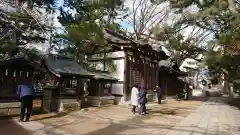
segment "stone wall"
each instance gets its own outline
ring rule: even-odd
[[[44,88],[44,92],[42,104],[43,104],[42,109],[44,110],[41,110],[45,113],[51,112],[52,97],[52,92],[53,88]]]
[[[51,107],[51,111],[60,112],[62,112],[69,109],[79,109],[81,106],[81,100],[77,100],[76,98],[66,98],[58,97],[53,99],[52,100]]]
[[[88,104],[91,106],[98,106],[112,104],[113,106],[115,98],[114,96],[104,96],[100,97],[96,96],[88,96]]]
[[[17,117],[20,113],[20,109],[21,103],[19,102],[10,102],[6,103],[0,103],[0,116],[13,116],[17,115]],[[36,99],[34,99],[33,102],[33,107],[32,114],[38,114],[42,112],[42,108],[41,110],[42,104],[42,100],[38,98]]]

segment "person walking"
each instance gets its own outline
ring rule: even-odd
[[[136,107],[138,106],[138,99],[139,101],[138,96],[139,92],[138,88],[138,85],[134,85],[134,86],[131,91],[131,97],[132,111],[135,115],[136,111]]]
[[[160,86],[157,85],[156,88],[156,92],[158,104],[161,104],[162,94],[162,88],[161,90]]]
[[[142,115],[147,114],[146,108],[147,98],[147,90],[143,87],[142,86],[139,93],[139,97],[140,109],[140,114]]]
[[[31,84],[30,80],[24,79],[21,84],[17,86],[17,94],[19,97],[21,102],[20,115],[20,121],[22,122],[24,121],[25,109],[27,109],[26,120],[27,123],[29,121],[33,106],[33,99],[35,96],[35,91],[32,85]]]

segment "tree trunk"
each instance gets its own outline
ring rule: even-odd
[[[229,77],[226,75],[224,75],[224,93],[227,93],[229,97],[232,97],[232,93],[231,90]]]
[[[194,86],[195,88],[199,88],[198,78],[199,74],[199,71],[196,71],[194,77]]]
[[[104,58],[103,63],[103,71],[106,71],[106,53],[104,51],[104,56],[103,60]]]
[[[228,0],[228,6],[229,10],[233,12],[233,13],[237,13],[236,6],[236,5],[233,0]]]

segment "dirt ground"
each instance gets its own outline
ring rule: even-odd
[[[38,135],[38,134],[31,132],[25,129],[19,125],[14,122],[13,120],[8,119],[4,118],[6,119],[1,119],[0,122],[0,135]]]
[[[236,107],[240,109],[240,97],[236,97],[238,98],[231,98],[225,99],[228,101],[228,105],[229,104]]]
[[[148,107],[149,115],[141,116],[137,114],[133,114],[130,112],[131,106],[112,106],[114,105],[99,107],[93,107],[75,111],[62,114],[55,114],[55,113],[40,115],[33,116],[32,119],[33,121],[37,121],[49,126],[59,129],[73,135],[122,135],[120,134],[130,135],[149,134],[164,135],[168,130],[185,117],[190,113],[201,105],[202,100],[197,101],[174,101],[164,104],[160,105],[156,104],[150,104],[146,107]]]

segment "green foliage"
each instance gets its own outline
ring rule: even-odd
[[[75,56],[83,63],[85,59],[85,55],[89,54],[93,54],[99,52],[103,52],[111,49],[111,45],[105,40],[104,35],[104,29],[107,28],[112,29],[120,33],[124,33],[119,24],[115,23],[114,21],[119,14],[118,13],[119,9],[124,9],[122,0],[101,0],[97,1],[93,0],[88,1],[82,0],[65,0],[64,8],[60,8],[60,16],[58,17],[59,21],[65,29],[66,33],[54,36],[57,38],[61,38],[70,42],[63,48],[59,50],[60,53],[71,54]],[[104,61],[105,63],[110,69],[114,69],[113,62],[108,62]],[[76,11],[74,14],[70,11]],[[66,10],[67,7],[70,10]]]
[[[159,3],[167,1],[170,3],[171,7],[175,13],[182,17],[175,25],[188,25],[195,26],[213,33],[215,37],[214,41],[208,44],[208,51],[204,55],[204,59],[203,63],[209,67],[213,72],[218,73],[223,73],[228,76],[230,80],[235,78],[239,76],[239,67],[240,63],[238,59],[239,59],[240,53],[240,12],[239,3],[233,0],[201,0],[152,0],[153,2],[157,2]],[[198,12],[190,13],[186,14],[186,9],[194,5],[198,8]],[[217,45],[221,49],[217,51],[214,49]],[[179,44],[174,40],[169,43]]]
[[[208,44],[209,47],[207,52],[203,55],[205,56],[203,62],[204,65],[207,65],[210,70],[211,71],[215,74],[223,73],[227,76],[229,80],[233,80],[239,78],[240,75],[239,68],[240,63],[239,58],[240,58],[239,56],[235,56],[227,55],[223,54],[221,48],[217,50],[216,51],[216,47],[222,47],[219,45],[219,41],[217,40],[218,41],[213,41]]]
[[[178,52],[181,48],[181,41],[182,39],[181,38],[172,36],[172,37],[169,38],[169,47],[173,50],[178,50]]]
[[[118,30],[119,30],[119,26],[114,23],[110,24],[104,17],[106,17],[110,11],[108,10],[114,10],[115,4],[117,5],[121,3],[115,1],[115,3],[111,1],[101,0],[97,2],[92,1],[81,1],[71,0],[73,1],[68,0],[70,1],[65,1],[67,4],[67,6],[72,8],[76,10],[76,14],[73,15],[67,11],[64,11],[62,7],[61,10],[61,15],[59,16],[59,20],[62,25],[66,28],[67,32],[66,34],[59,36],[64,39],[68,40],[73,43],[76,53],[93,53],[99,51],[108,50],[110,46],[104,39],[104,33],[103,29],[106,27],[110,28],[114,28],[114,27]]]
[[[30,60],[36,62],[40,62],[40,61],[42,58],[42,54],[35,48],[20,48],[19,51],[19,55],[22,55],[29,58]]]
[[[115,72],[117,69],[116,63],[115,65],[114,62],[111,60],[106,60],[105,63],[107,66],[107,71],[111,72]]]
[[[197,46],[199,44],[196,44],[195,38],[189,38],[185,39],[183,35],[179,32],[179,25],[170,26],[166,25],[162,26],[156,26],[151,29],[150,32],[152,32],[156,40],[160,41],[165,42],[165,47],[172,53],[171,55],[174,60],[180,65],[186,58],[191,58],[197,60],[198,55],[203,53],[204,51],[205,53],[205,49]]]

